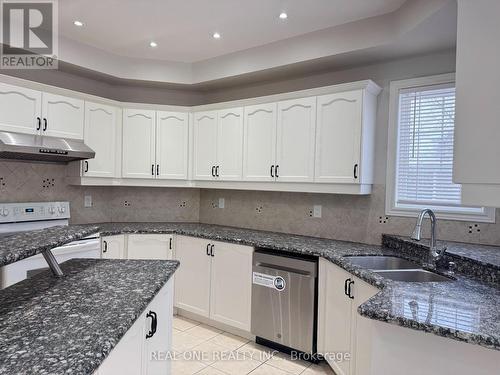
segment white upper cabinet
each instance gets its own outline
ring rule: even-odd
[[[217,155],[216,172],[216,177],[221,180],[241,180],[242,176],[243,130],[243,108],[235,108],[231,109],[218,111]]]
[[[211,111],[209,112],[203,112],[195,113],[194,118],[194,150],[193,171],[194,179],[201,180],[213,180],[216,176],[217,154],[217,132],[218,128],[217,113],[216,111]]]
[[[164,179],[177,179],[186,180],[188,177],[188,147],[189,141],[188,137],[189,131],[189,124],[188,113],[176,112],[171,112],[157,111],[156,134],[156,163],[158,166],[158,171],[157,178]]]
[[[317,115],[315,163],[315,182],[340,183],[355,183],[359,176],[361,145],[362,115],[362,108],[363,90],[345,92],[317,97]]]
[[[276,159],[276,137],[277,103],[270,103],[244,107],[244,111],[243,164],[243,180],[248,181],[274,181],[274,167]]]
[[[315,137],[316,115],[316,97],[311,97],[278,102],[276,162],[275,172],[276,180],[286,182],[308,182],[313,181],[314,175],[314,159]]]
[[[123,177],[132,178],[154,178],[156,173],[155,152],[155,111],[147,110],[124,109],[123,114],[123,169],[122,173]]]
[[[114,107],[98,103],[85,102],[85,115],[84,142],[95,151],[95,158],[83,161],[83,175],[94,177],[116,177],[116,173],[115,169],[116,163],[117,131],[117,115],[118,109]]]
[[[0,83],[0,130],[12,132],[31,134],[37,134],[41,128],[41,110],[42,96],[41,92],[11,85]]]
[[[72,98],[53,94],[45,93],[42,96],[42,134],[44,135],[67,138],[79,139],[83,139],[84,121],[84,100]]]

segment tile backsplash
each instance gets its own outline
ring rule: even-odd
[[[405,235],[410,235],[415,225],[416,218],[385,216],[385,185],[374,185],[372,194],[364,196],[275,192],[223,190],[200,190],[200,222],[234,226],[322,237],[350,241],[380,244],[382,233]],[[500,245],[500,217],[498,210],[496,224],[476,223],[460,221],[438,220],[438,238],[444,240]],[[322,205],[321,218],[310,217],[314,205]],[[429,223],[424,223],[424,237],[429,237]],[[224,198],[224,209],[218,207],[219,198]]]
[[[66,165],[48,164],[7,161],[0,161],[0,202],[20,202],[69,201],[71,208],[71,223],[81,223],[131,221],[192,221],[197,222],[199,218],[199,189],[124,187],[92,187],[72,186],[65,183]],[[84,207],[84,195],[92,195],[93,206],[89,208]]]

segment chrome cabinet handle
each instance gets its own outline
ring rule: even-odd
[[[39,117],[37,117],[37,125],[36,129],[37,131],[41,129],[41,118]]]
[[[103,253],[106,253],[108,249],[108,245],[107,241],[104,240],[103,242],[104,246]]]
[[[354,167],[353,176],[354,174],[354,179],[357,179],[358,177],[358,164],[355,164]]]
[[[213,253],[214,246],[212,243],[210,251],[210,256],[213,257],[214,257],[214,251]]]
[[[43,127],[43,131],[46,131],[48,126],[48,122],[46,118],[43,119],[44,124]]]
[[[270,169],[270,173],[271,177],[275,178],[273,177],[275,177],[274,174],[274,165],[272,165]]]

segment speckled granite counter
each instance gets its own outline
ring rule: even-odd
[[[70,226],[59,226],[43,229],[30,231],[3,237],[0,243],[0,266],[7,265],[42,252],[71,242],[85,237],[97,232],[99,228],[93,225],[74,225]]]
[[[480,345],[487,348],[500,350],[500,291],[497,280],[481,280],[476,276],[484,276],[484,265],[492,266],[483,250],[482,265],[470,259],[479,275],[458,274],[455,281],[436,283],[411,283],[390,281],[369,270],[352,265],[346,255],[394,255],[421,262],[427,250],[419,244],[415,247],[408,248],[409,241],[399,241],[396,246],[390,247],[364,244],[246,229],[194,223],[104,223],[88,225],[93,231],[97,227],[102,236],[125,233],[172,233],[271,249],[277,251],[286,251],[320,256],[334,263],[380,289],[382,291],[360,306],[358,311],[361,315],[377,320],[450,338],[456,340]],[[462,267],[468,271],[472,267]]]
[[[92,374],[176,270],[179,264],[177,261],[135,260],[92,260],[74,259],[61,264],[66,276],[62,278],[55,278],[47,271],[0,291],[0,374]]]
[[[110,235],[124,233],[173,233],[272,249],[278,251],[287,251],[314,255],[324,257],[367,282],[381,289],[381,292],[360,306],[358,310],[360,314],[369,318],[386,322],[493,349],[500,350],[500,291],[497,284],[474,279],[458,273],[456,281],[436,283],[419,283],[397,282],[386,279],[371,271],[351,264],[346,256],[357,255],[394,255],[417,261],[422,261],[418,248],[406,249],[364,244],[246,229],[194,223],[99,223],[101,235]],[[482,256],[482,261],[488,264],[488,257]],[[420,251],[426,252],[425,247],[421,247]],[[497,254],[493,252],[493,263]]]

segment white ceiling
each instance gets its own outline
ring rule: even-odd
[[[116,55],[130,58],[190,63],[197,62],[260,46],[312,32],[391,12],[399,8],[407,0],[92,0],[65,0],[59,2],[59,22],[60,36]],[[277,18],[281,11],[287,12],[289,18],[284,21]],[[81,28],[73,26],[73,20],[83,21],[86,25]],[[223,37],[218,40],[213,39],[212,35],[217,30]],[[153,49],[148,46],[151,40],[158,42],[158,47]]]

